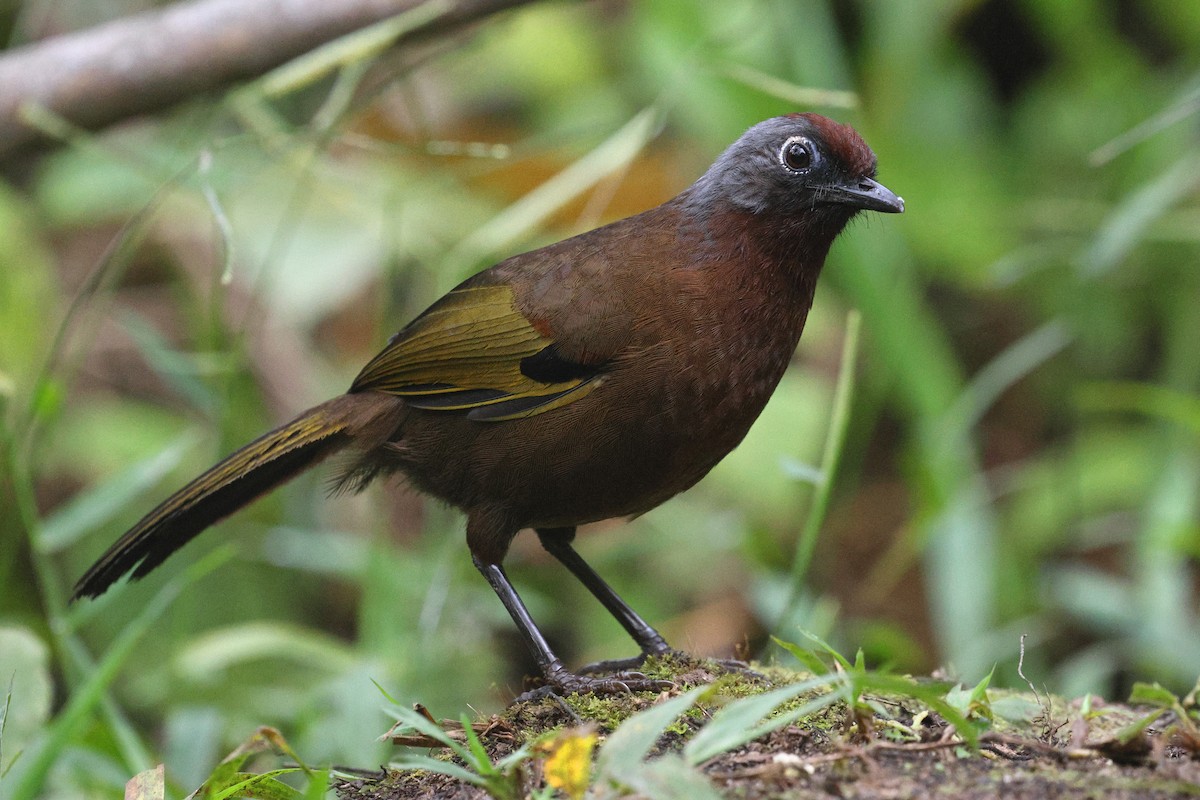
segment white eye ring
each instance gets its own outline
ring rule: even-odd
[[[786,168],[794,172],[804,172],[811,168],[817,159],[815,148],[807,138],[798,136],[788,138],[781,148],[779,154],[780,163]]]

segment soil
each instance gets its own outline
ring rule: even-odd
[[[699,768],[719,795],[729,798],[842,798],[860,800],[911,798],[1004,798],[1008,800],[1055,798],[1137,799],[1200,798],[1200,743],[1166,711],[1132,738],[1127,735],[1130,723],[1147,719],[1153,710],[1092,701],[1088,708],[1039,694],[992,690],[988,698],[1041,710],[1016,723],[996,717],[975,748],[968,747],[946,722],[914,699],[893,696],[869,698],[880,716],[862,712],[852,717],[841,704],[706,762]],[[716,680],[722,669],[710,663],[690,662],[670,665],[680,689],[660,694],[638,693],[610,698],[546,698],[513,703],[504,714],[479,721],[474,727],[493,760],[552,731],[584,726],[603,735],[628,715],[668,698],[689,686]],[[447,776],[425,771],[390,770],[337,777],[333,785],[340,800],[407,800],[414,797],[477,800],[490,797],[483,790]],[[764,671],[766,681],[720,680],[734,698],[811,676],[772,668]],[[655,755],[676,753],[691,734],[705,723],[703,714],[682,731],[672,728],[660,740]],[[520,777],[524,797],[544,787],[542,755],[532,757]],[[642,797],[609,785],[599,797]],[[407,739],[425,754],[436,753],[422,737]],[[894,740],[898,729],[908,730],[907,742]]]

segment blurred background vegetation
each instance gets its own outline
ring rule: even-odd
[[[111,541],[163,496],[228,451],[307,406],[340,392],[393,331],[464,277],[501,258],[658,204],[686,186],[748,125],[774,114],[813,109],[855,125],[879,156],[881,181],[907,199],[903,217],[862,217],[835,246],[793,368],[746,442],[695,489],[634,522],[596,525],[579,548],[674,645],[706,655],[770,655],[768,633],[795,640],[804,628],[901,671],[945,672],[973,683],[997,665],[996,683],[1015,686],[1022,634],[1025,677],[1055,692],[1120,696],[1136,677],[1186,692],[1200,667],[1200,395],[1200,4],[1155,0],[948,0],[918,3],[853,0],[645,0],[641,2],[535,3],[430,46],[393,69],[394,80],[363,99],[364,61],[283,91],[261,81],[96,135],[70,132],[60,149],[9,167],[0,190],[0,377],[4,430],[0,532],[0,697],[14,675],[0,768],[43,769],[51,796],[116,796],[130,774],[165,758],[172,783],[193,789],[224,752],[262,723],[280,727],[306,759],[371,766],[386,758],[378,683],[402,702],[422,701],[439,717],[499,707],[531,668],[502,608],[468,561],[459,515],[395,485],[327,499],[324,473],[307,475],[202,537],[146,580],[76,607],[64,605],[71,583]],[[530,540],[517,539],[509,569],[536,616],[571,663],[633,652],[619,627]],[[850,309],[864,315],[849,429],[811,565],[797,571],[798,538],[811,512]],[[144,10],[147,0],[13,0],[0,6],[0,26],[12,44]],[[805,587],[786,607],[794,571]]]

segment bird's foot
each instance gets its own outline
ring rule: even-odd
[[[524,702],[530,700],[537,700],[550,696],[566,697],[575,694],[627,694],[635,692],[661,692],[676,687],[672,681],[650,678],[638,671],[624,670],[598,676],[571,672],[565,669],[551,670],[545,677],[543,685],[518,696],[514,702]]]
[[[560,698],[575,694],[619,694],[647,691],[658,692],[675,688],[678,684],[672,680],[651,677],[640,671],[648,658],[669,659],[676,662],[670,669],[675,673],[680,666],[690,670],[699,669],[709,673],[710,677],[699,681],[711,680],[711,673],[715,671],[735,673],[751,680],[766,682],[768,678],[745,662],[734,659],[699,658],[683,651],[668,649],[661,652],[645,652],[632,658],[608,660],[588,664],[573,672],[561,667],[549,671],[543,678],[543,685],[519,695],[514,702],[543,699],[551,696]],[[697,676],[683,676],[683,685],[688,685]]]
[[[739,674],[751,679],[767,680],[763,674],[755,670],[746,662],[735,659],[723,659],[698,657],[686,652],[668,647],[660,651],[644,652],[637,656],[625,659],[606,660],[588,664],[579,668],[578,673],[582,675],[603,675],[640,669],[649,657],[666,658],[685,664],[694,664],[698,666],[714,665],[726,672]]]
[[[635,671],[642,666],[648,656],[647,652],[637,656],[623,659],[613,659],[594,662],[581,666],[577,671],[579,675],[607,675]]]
[[[673,649],[658,636],[657,641],[645,647],[639,655],[629,658],[598,661],[580,667],[578,673],[584,675],[603,675],[622,672],[635,671],[642,667],[648,657],[675,657],[689,660],[693,658],[687,654]]]

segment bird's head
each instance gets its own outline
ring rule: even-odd
[[[708,210],[730,208],[757,216],[823,223],[818,226],[835,234],[860,210],[896,213],[904,211],[904,200],[876,181],[876,156],[853,128],[816,114],[806,113],[771,118],[750,128],[725,151],[688,193],[689,205]]]

